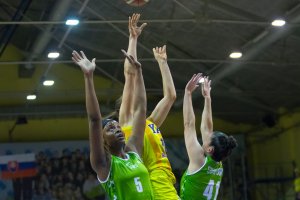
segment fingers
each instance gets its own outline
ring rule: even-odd
[[[134,59],[131,59],[134,57],[130,57],[124,49],[121,49],[121,50],[124,55],[128,60],[132,65]]]
[[[208,83],[209,91],[211,90],[211,81],[210,79]]]
[[[153,48],[153,52],[155,53],[162,54],[166,53],[166,45],[161,46],[163,47],[157,47]]]
[[[76,60],[73,56],[72,59],[75,64],[79,63],[78,62],[78,60]]]
[[[198,74],[193,74],[193,75],[190,81],[192,85],[193,84],[194,85],[198,83],[199,76],[199,72]]]
[[[127,54],[127,52],[123,49],[121,49],[121,50],[124,55],[128,60],[131,64],[138,68],[142,67],[141,66],[141,64],[131,55]]]
[[[73,57],[77,60],[79,61],[83,58],[78,54],[78,52],[74,50],[72,53]]]
[[[195,78],[196,74],[193,74],[192,78],[190,79],[193,80]]]
[[[131,55],[129,55],[129,56],[132,61],[133,64],[135,61],[134,57]]]
[[[147,24],[148,23],[143,23],[140,27],[141,31],[142,31]]]
[[[153,52],[156,53],[161,54],[163,51],[163,47],[155,47],[154,49],[153,47]]]
[[[192,92],[197,88],[199,87],[199,80],[202,76],[202,73],[197,73],[199,74],[193,74],[192,78],[190,79],[186,86],[186,89],[190,91],[191,92]]]
[[[92,60],[92,64],[95,65],[97,64],[95,64],[96,58],[93,58]]]
[[[194,83],[194,82],[196,75],[197,74],[193,74],[192,78],[190,79],[189,83]]]
[[[136,23],[138,23],[140,16],[141,15],[136,13],[135,22]]]
[[[135,15],[135,13],[131,18],[131,27],[135,26],[136,24],[135,17],[136,19]]]
[[[153,54],[157,53],[156,52],[156,49],[155,48],[151,49],[153,50]]]
[[[80,51],[81,54],[84,59],[87,59],[83,51]]]
[[[205,76],[204,78],[204,82],[205,86],[210,87],[211,80],[209,80],[209,76]]]
[[[202,76],[202,73],[196,73],[198,74],[193,74],[192,78],[189,81],[186,86],[186,89],[192,92],[197,88],[200,86],[200,81],[203,77],[204,81],[201,85],[202,93],[203,96],[208,96],[211,89],[210,85],[211,83],[211,81],[208,76]]]
[[[127,52],[123,49],[121,49],[121,51],[127,58]]]
[[[129,17],[129,27],[134,28],[132,27],[137,27],[137,24],[140,18],[140,14],[135,13],[131,16],[133,17]],[[142,31],[147,24],[148,23],[144,23],[139,27],[141,30]]]
[[[131,25],[136,26],[137,23],[139,19],[139,14],[135,13],[132,15]]]
[[[128,28],[131,29],[132,25],[132,19],[129,15],[128,26]]]
[[[202,85],[202,91],[204,92],[205,89],[205,95],[208,91],[209,93],[211,89],[211,80],[209,80],[209,76],[204,76],[204,81]]]
[[[197,80],[197,75],[195,73],[192,78],[192,82],[195,82],[196,78]]]
[[[195,77],[194,79],[197,84],[198,84],[200,80],[202,77],[202,73],[198,73]]]
[[[127,55],[127,52],[123,49],[121,49],[122,53],[125,55]]]
[[[199,81],[202,77],[202,73],[197,73],[199,74],[193,74],[193,75],[188,84],[189,86],[190,84],[193,88],[197,88],[199,85]]]
[[[163,52],[166,52],[166,45],[164,45],[162,49]]]

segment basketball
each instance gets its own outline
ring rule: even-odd
[[[142,6],[149,2],[149,0],[125,0],[126,3],[132,6],[133,6],[137,7]]]

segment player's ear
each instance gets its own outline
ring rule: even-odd
[[[212,146],[208,146],[206,150],[208,153],[212,154],[214,151],[214,147]]]

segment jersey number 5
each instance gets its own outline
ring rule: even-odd
[[[141,193],[142,191],[143,193],[143,191],[142,183],[140,181],[140,177],[135,177],[134,180],[136,187],[137,191]]]
[[[211,200],[212,198],[214,187],[215,185],[214,180],[210,180],[203,193],[204,194],[202,195],[207,197],[207,200]],[[216,189],[215,194],[213,200],[216,200],[218,195],[220,185],[220,181],[219,180],[216,184]]]

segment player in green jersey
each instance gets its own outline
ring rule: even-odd
[[[149,173],[139,157],[142,153],[144,137],[144,133],[146,118],[146,93],[142,73],[141,64],[123,50],[122,50],[127,59],[134,67],[136,71],[135,82],[135,89],[133,94],[134,104],[133,130],[132,135],[125,145],[125,137],[118,122],[113,120],[102,120],[100,109],[94,88],[93,73],[95,69],[95,59],[89,61],[81,50],[81,55],[73,50],[72,57],[73,61],[80,67],[84,74],[86,98],[86,106],[89,124],[90,161],[93,169],[97,174],[99,180],[111,200],[132,200],[136,199],[153,200],[153,194],[150,182]]]
[[[210,93],[211,87],[210,85],[211,81],[206,77],[202,77],[202,73],[199,73],[193,76],[186,86],[185,91],[183,107],[184,125],[184,134],[185,142],[189,158],[189,163],[188,168],[182,177],[180,187],[180,196],[182,200],[216,200],[217,198],[220,185],[223,173],[222,161],[230,155],[232,150],[237,146],[236,140],[232,136],[228,136],[221,132],[213,132],[213,128]],[[204,98],[204,109],[202,115],[201,128],[201,132],[203,143],[202,147],[198,141],[195,126],[195,116],[192,103],[192,92],[199,86],[200,80],[203,80],[202,87],[202,95]]]

